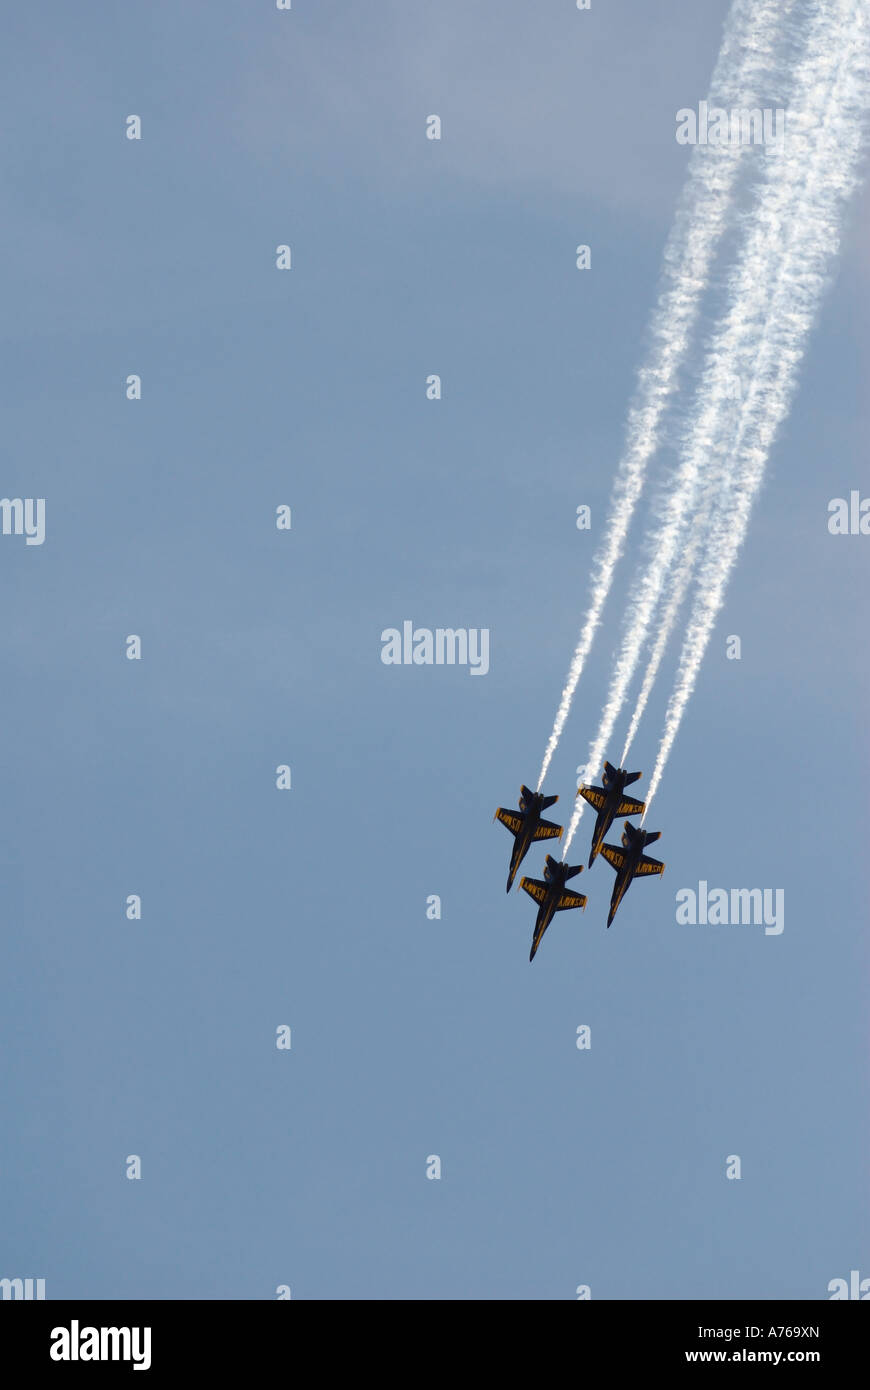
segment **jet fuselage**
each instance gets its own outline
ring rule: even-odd
[[[523,878],[522,886],[539,903],[529,960],[533,959],[543,936],[557,911],[569,908],[585,908],[586,897],[567,888],[568,880],[582,872],[582,865],[573,867],[563,862],[558,861],[547,855],[543,881]]]
[[[605,837],[617,815],[618,809],[623,798],[628,774],[621,770],[617,775],[616,780],[610,785],[604,785],[607,796],[604,805],[598,813],[594,829],[589,864],[589,868],[599,852]]]
[[[596,808],[597,813],[588,864],[590,868],[601,849],[605,836],[616,818],[628,815],[642,815],[645,809],[644,804],[626,795],[625,788],[640,779],[641,772],[631,773],[622,768],[616,768],[605,760],[601,785],[582,785],[577,794]]]
[[[636,876],[645,859],[644,850],[647,844],[658,839],[661,832],[647,832],[640,828],[636,830],[628,824],[622,835],[622,844],[624,852],[624,859],[621,867],[617,870],[607,923],[609,927],[628,888]]]
[[[495,817],[503,822],[514,836],[514,840],[507,882],[507,891],[510,891],[517,870],[532,844],[537,839],[559,838],[562,833],[562,827],[544,819],[541,813],[558,800],[558,796],[546,796],[542,793],[532,792],[523,785],[517,811],[499,807]]]

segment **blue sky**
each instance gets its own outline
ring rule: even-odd
[[[825,1298],[829,1280],[870,1268],[867,1189],[868,1071],[865,810],[869,540],[828,535],[828,499],[870,487],[867,471],[870,266],[866,193],[853,204],[840,260],[704,666],[654,807],[665,877],[634,888],[606,932],[611,870],[599,862],[578,881],[589,907],[555,922],[530,967],[533,904],[503,890],[511,841],[491,813],[535,780],[584,609],[665,240],[687,167],[673,113],[705,96],[727,6],[675,0],[607,6],[404,0],[372,7],[155,2],[147,6],[19,7],[6,42],[4,496],[46,497],[45,545],[0,536],[4,593],[3,885],[3,1277],[45,1277],[47,1297],[272,1299],[282,1283],[298,1298],[570,1298],[586,1283],[594,1298]],[[624,562],[547,785],[566,814],[600,710],[633,566]],[[785,888],[785,931],[676,925],[675,893],[699,883]],[[408,618],[418,625],[490,629],[490,671],[382,665],[380,633]],[[675,657],[672,651],[632,752],[649,778]],[[576,243],[593,247],[592,271],[574,270]],[[293,271],[275,271],[275,247],[292,245]],[[129,372],[142,374],[143,400],[124,399]],[[440,144],[423,135],[431,111],[445,121]],[[127,114],[142,116],[142,142],[124,139]],[[142,894],[142,921],[125,920],[127,894]],[[592,506],[593,532],[575,529],[577,504]],[[125,660],[127,634],[142,636],[143,660]],[[279,503],[293,507],[292,531],[274,529]],[[425,400],[430,372],[443,376],[443,400]],[[292,766],[292,791],[275,790],[275,768]],[[728,633],[742,636],[742,661],[724,657]],[[741,1181],[725,1180],[727,1155],[742,1156]],[[125,1178],[126,1155],[142,1156],[142,1180]],[[275,1050],[277,1025],[292,1027],[292,1050]],[[578,1025],[592,1026],[592,1050],[576,1050]],[[441,1181],[426,1180],[428,1154],[442,1158]],[[428,894],[441,895],[442,919],[426,919]]]

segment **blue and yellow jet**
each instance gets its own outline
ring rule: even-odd
[[[598,811],[594,829],[588,867],[591,867],[615,818],[633,815],[643,815],[646,804],[624,795],[624,788],[642,778],[642,772],[629,773],[624,769],[614,767],[605,760],[603,774],[603,786],[582,786],[576,796],[581,796]]]
[[[563,827],[542,818],[541,812],[558,801],[558,796],[547,797],[540,793],[532,792],[523,784],[519,801],[519,811],[498,807],[494,817],[507,827],[514,837],[514,845],[512,853],[506,891],[510,891],[517,870],[533,842],[554,838],[561,838]]]
[[[583,871],[582,865],[572,867],[547,855],[543,881],[525,877],[521,881],[521,888],[539,903],[529,961],[533,959],[544,933],[557,911],[575,908],[586,909],[587,897],[566,888],[566,881]]]
[[[605,843],[601,848],[601,853],[615,870],[617,875],[613,890],[607,924],[609,928],[625,893],[635,877],[655,875],[662,875],[665,863],[644,855],[643,851],[646,845],[659,839],[662,832],[647,832],[640,828],[636,829],[626,820],[622,837],[622,848]]]

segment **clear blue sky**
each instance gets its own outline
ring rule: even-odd
[[[4,604],[2,795],[2,1277],[45,1277],[47,1297],[269,1299],[285,1283],[297,1298],[572,1298],[581,1283],[597,1298],[825,1298],[830,1279],[870,1269],[868,1233],[867,655],[870,539],[828,535],[827,500],[869,487],[870,269],[866,196],[854,203],[839,265],[699,682],[654,807],[665,878],[634,887],[606,932],[612,872],[600,861],[577,882],[590,906],[555,922],[529,966],[534,904],[503,889],[511,841],[491,815],[535,780],[583,611],[662,255],[688,156],[674,140],[674,111],[705,97],[726,10],[725,0],[598,3],[581,14],[566,0],[389,0],[376,6],[219,0],[74,7],[54,2],[11,14],[4,49],[4,496],[46,497],[45,545],[0,536]],[[547,785],[566,814],[599,713],[631,568],[624,565]],[[785,932],[676,925],[675,894],[699,882],[785,889]],[[403,623],[491,630],[491,671],[382,665],[380,632]],[[660,732],[669,664],[633,749],[648,779]],[[592,271],[574,270],[577,242],[592,245]],[[430,112],[445,122],[440,144],[423,137]],[[742,636],[743,660],[724,660],[728,633]],[[293,271],[273,267],[278,244],[292,245]],[[443,376],[443,400],[424,399],[430,372]],[[143,118],[142,142],[124,139],[128,114]],[[274,528],[279,503],[293,507],[292,532]],[[142,894],[142,922],[124,917],[129,893]],[[591,534],[574,526],[581,502],[594,509]],[[143,660],[124,659],[129,633],[142,636]],[[274,789],[279,763],[292,766],[292,791]],[[131,372],[142,375],[142,402],[123,396]],[[741,1155],[743,1179],[725,1181],[727,1155]],[[125,1178],[126,1155],[142,1156],[142,1181]],[[441,921],[426,920],[427,894],[442,896]],[[592,1050],[575,1049],[578,1025],[592,1026]],[[287,1023],[293,1050],[276,1051],[275,1028]],[[426,1180],[427,1155],[441,1156],[442,1180]]]

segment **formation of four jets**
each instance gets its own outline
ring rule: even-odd
[[[662,874],[665,864],[644,854],[645,846],[659,839],[661,832],[647,832],[626,820],[622,836],[622,847],[604,843],[604,838],[615,819],[645,813],[645,804],[625,795],[625,788],[639,779],[642,773],[630,773],[605,761],[602,786],[582,786],[578,792],[597,812],[589,860],[590,869],[599,852],[617,873],[607,923],[609,927],[630,883],[637,877]],[[499,807],[495,815],[515,837],[506,888],[509,893],[520,864],[534,842],[562,837],[563,827],[543,818],[542,813],[558,800],[558,796],[545,796],[522,785],[518,811]],[[572,867],[547,854],[543,880],[523,877],[519,886],[539,903],[529,960],[533,960],[544,933],[558,910],[586,907],[587,896],[568,889],[566,883],[582,871],[582,865]]]

